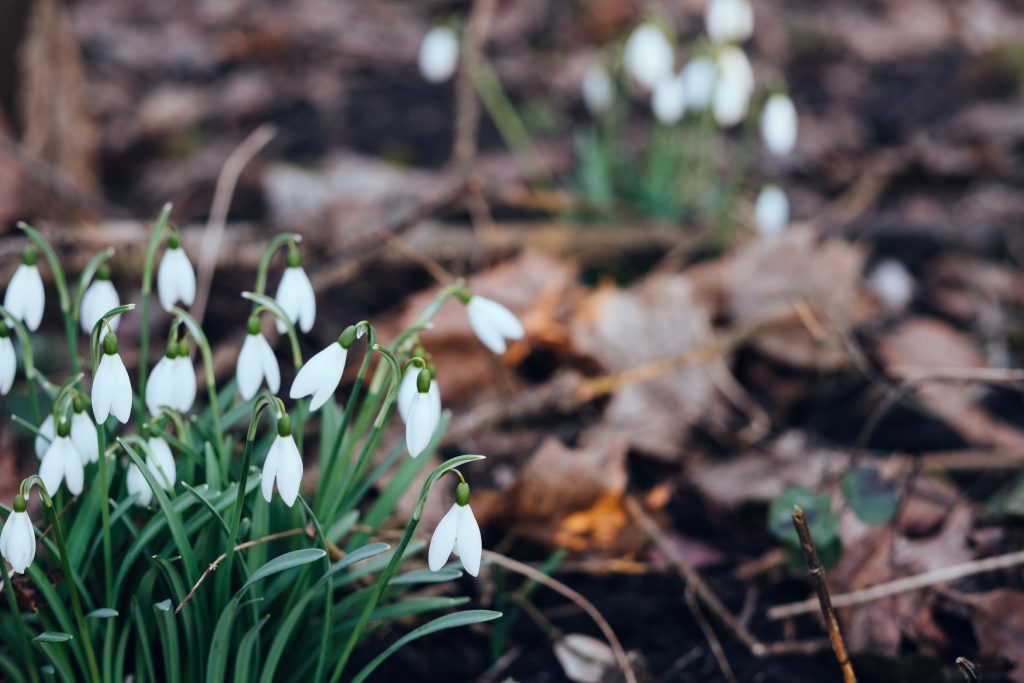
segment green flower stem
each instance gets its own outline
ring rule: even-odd
[[[79,365],[77,353],[77,340],[75,322],[72,317],[71,301],[64,271],[56,254],[43,235],[36,229],[24,222],[18,222],[17,227],[26,233],[27,237],[36,245],[46,258],[50,266],[52,275],[58,294],[65,329],[72,373],[78,373]]]
[[[398,335],[388,348],[393,352],[397,352],[403,344],[421,331],[425,330],[436,313],[450,298],[460,294],[468,295],[469,293],[464,280],[460,278],[455,282],[442,288],[433,301],[419,315],[410,328]]]
[[[37,426],[41,425],[39,404],[36,383],[38,379],[34,361],[31,338],[27,329],[21,321],[14,318],[6,307],[0,306],[0,312],[8,325],[17,334],[22,350],[22,360],[25,370],[25,376],[29,389],[33,423]]]
[[[33,683],[40,683],[40,679],[26,633],[27,628],[21,617],[13,585],[11,583],[9,574],[6,567],[6,562],[0,559],[0,575],[2,579],[11,612],[15,617],[17,623],[15,627],[19,647],[29,675]]]
[[[139,376],[139,395],[144,397],[148,374],[148,362],[150,323],[150,306],[153,282],[153,276],[156,252],[162,240],[173,204],[168,202],[163,207],[156,222],[155,227],[148,244],[144,265],[141,295],[141,318]]]
[[[218,398],[210,345],[200,326],[190,314],[176,306],[172,306],[169,312],[180,318],[195,341],[202,355],[213,425],[214,446],[220,462],[222,477],[227,480],[229,455],[224,446],[224,437],[221,425],[221,413]]]
[[[255,293],[261,295],[265,294],[267,280],[270,263],[276,251],[287,244],[296,244],[302,241],[302,236],[296,233],[282,233],[273,237],[267,245],[265,249],[258,268],[255,289]]]
[[[291,348],[293,364],[296,371],[300,369],[303,363],[298,338],[294,325],[275,299],[262,294],[250,292],[243,292],[242,296],[256,304],[255,311],[258,315],[261,308],[268,311],[285,325]]]
[[[331,683],[339,681],[346,665],[385,589],[401,563],[404,553],[418,526],[431,487],[445,473],[466,463],[484,459],[483,455],[463,455],[451,459],[436,468],[428,477],[424,484],[416,506],[402,538],[393,553],[390,561],[377,580],[355,626],[351,632],[331,676]]]
[[[73,610],[85,653],[91,679],[95,683],[101,683],[102,680],[78,594],[77,586],[78,578],[71,567],[64,537],[60,524],[58,512],[41,478],[37,475],[31,475],[22,482],[21,490],[22,495],[27,501],[33,485],[38,488],[50,519],[67,583]]]
[[[101,424],[97,426],[97,440],[99,457],[100,507],[102,532],[106,603],[108,607],[114,607],[113,592],[113,579],[112,546],[109,504],[109,479],[106,449],[106,426]]]

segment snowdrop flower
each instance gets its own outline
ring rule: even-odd
[[[10,337],[10,330],[4,321],[0,320],[0,395],[6,395],[11,388],[16,374],[17,364],[17,359],[14,347]]]
[[[111,413],[120,423],[126,423],[130,417],[132,406],[132,389],[128,373],[122,360],[118,353],[118,341],[114,334],[108,332],[104,338],[101,359],[94,375],[91,398],[97,424],[103,424]]]
[[[179,345],[178,352],[172,362],[172,375],[174,379],[175,393],[175,407],[178,412],[184,414],[189,412],[193,407],[197,393],[196,372],[189,354],[187,341],[183,339]]]
[[[83,330],[87,334],[91,333],[94,326],[104,314],[120,305],[120,298],[110,279],[110,271],[108,265],[104,264],[96,271],[96,276],[86,291],[81,301],[80,316],[80,324]],[[120,316],[115,316],[108,321],[111,330],[115,332],[119,324]]]
[[[8,285],[4,299],[4,306],[14,318],[23,322],[29,331],[34,331],[38,328],[41,321],[45,302],[45,290],[36,264],[38,255],[34,246],[28,245],[23,252],[22,262],[18,267]]]
[[[312,285],[307,275],[301,266],[299,251],[293,247],[288,250],[287,266],[277,290],[275,299],[292,323],[298,325],[303,332],[309,332],[313,325],[316,313],[316,300]],[[276,324],[279,333],[284,333],[287,329],[285,324],[277,319]]]
[[[679,122],[682,118],[687,106],[685,81],[681,73],[679,75],[659,81],[652,92],[651,107],[658,121],[666,125],[672,125]]]
[[[84,469],[82,458],[70,438],[70,424],[65,420],[57,425],[57,433],[44,455],[40,467],[39,475],[51,495],[55,493],[63,480],[71,494],[76,496],[80,494],[83,488],[84,480]]]
[[[755,206],[755,219],[757,228],[762,234],[770,236],[779,234],[787,227],[789,220],[789,204],[785,192],[775,184],[766,184],[761,190],[757,198]]]
[[[479,527],[469,503],[469,485],[463,481],[458,486],[456,492],[456,502],[439,523],[432,536],[428,552],[428,564],[431,571],[438,571],[443,567],[453,552],[458,556],[467,572],[474,577],[478,575],[480,566],[482,550],[482,541]]]
[[[22,495],[16,495],[12,506],[13,512],[6,520],[0,533],[0,552],[5,560],[10,563],[14,572],[20,574],[24,574],[27,568],[33,563],[36,549],[36,540],[34,527],[26,511],[26,503]]]
[[[450,79],[455,72],[458,65],[459,49],[458,38],[453,30],[444,26],[435,26],[428,32],[421,43],[418,58],[418,66],[421,74],[426,81],[433,83],[442,83]]]
[[[747,113],[750,99],[754,85],[753,71],[747,56],[740,48],[731,45],[723,48],[719,54],[717,61],[717,76],[713,96],[712,107],[715,120],[723,128],[734,126],[743,120]]]
[[[303,462],[292,435],[290,416],[286,414],[278,419],[278,435],[272,443],[265,460],[262,473],[262,492],[267,503],[271,501],[275,480],[282,499],[288,507],[293,507],[298,494],[303,472]]]
[[[161,260],[157,276],[158,297],[163,308],[167,310],[179,301],[190,307],[194,302],[196,285],[196,278],[194,269],[188,257],[180,245],[180,240],[177,234],[173,233],[168,237],[167,248]]]
[[[690,60],[682,70],[682,77],[685,84],[687,106],[693,110],[702,111],[708,107],[711,101],[716,78],[716,71],[715,66],[711,59],[701,55]]]
[[[145,388],[145,400],[147,408],[150,414],[155,416],[159,413],[162,406],[176,408],[174,378],[175,360],[177,351],[175,342],[169,342],[165,355],[155,364]]]
[[[134,504],[143,507],[151,506],[154,496],[153,492],[138,466],[133,463],[129,465],[126,478],[126,488],[129,496],[138,494]]]
[[[403,422],[407,422],[409,409],[413,399],[417,393],[417,384],[419,374],[423,366],[411,362],[407,367],[398,391],[397,402],[400,416]]]
[[[436,381],[429,370],[419,370],[416,380],[416,391],[409,402],[405,412],[406,426],[406,443],[408,451],[411,457],[417,457],[426,450],[438,426],[441,416],[441,403],[439,389]]]
[[[236,375],[239,393],[243,400],[248,400],[257,393],[261,383],[265,380],[270,391],[276,394],[280,387],[280,371],[277,359],[271,347],[261,333],[258,316],[251,316],[248,322],[247,336],[242,346],[237,362]]]
[[[587,67],[583,75],[581,89],[584,102],[589,112],[594,116],[600,116],[609,110],[612,104],[614,95],[614,87],[608,72],[600,61],[596,60]]]
[[[96,426],[86,410],[84,400],[77,395],[72,402],[72,413],[70,435],[71,441],[82,460],[83,465],[98,461],[99,455]]]
[[[705,12],[705,25],[708,36],[714,42],[741,42],[747,39],[752,35],[754,26],[754,17],[752,7],[749,0],[709,0]]]
[[[794,104],[787,94],[778,93],[772,95],[767,101],[761,115],[761,133],[765,146],[773,153],[780,156],[788,154],[792,151],[796,143],[798,118]]]
[[[341,380],[347,358],[348,349],[356,339],[356,326],[350,326],[340,335],[338,339],[313,356],[301,367],[294,380],[289,393],[290,398],[295,399],[312,395],[309,410],[314,411],[320,408],[335,392]]]
[[[34,442],[34,448],[37,458],[41,459],[52,442],[55,436],[55,429],[53,413],[49,413],[40,426]]]
[[[651,89],[664,78],[671,77],[674,63],[674,50],[664,33],[657,25],[648,22],[636,27],[628,39],[624,51],[624,61],[626,70],[636,81],[647,89]]]
[[[504,306],[487,298],[476,295],[471,295],[465,301],[468,318],[472,329],[481,342],[496,354],[503,354],[507,349],[506,340],[518,340],[524,336],[524,328],[516,316]]]
[[[157,481],[165,490],[172,491],[176,481],[176,466],[173,455],[167,442],[159,437],[150,436],[147,440],[148,450],[146,461],[146,466]],[[135,505],[146,507],[151,504],[155,496],[140,468],[133,463],[128,470],[126,484],[129,495],[138,494]]]
[[[869,285],[879,298],[888,312],[895,313],[904,310],[913,298],[914,290],[914,278],[901,262],[891,259],[880,262],[873,270],[869,278]]]

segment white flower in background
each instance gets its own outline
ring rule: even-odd
[[[93,328],[103,315],[120,305],[120,298],[110,279],[109,267],[104,264],[97,271],[96,276],[87,289],[81,301],[80,316],[80,326],[86,334],[91,333]],[[120,316],[115,316],[108,321],[111,329],[115,332],[119,324]]]
[[[755,206],[755,222],[760,234],[771,236],[777,235],[784,231],[789,221],[789,203],[785,193],[781,188],[773,184],[763,186],[757,198]]]
[[[714,62],[706,56],[699,56],[690,60],[682,70],[682,77],[685,84],[687,105],[691,109],[698,111],[704,111],[711,103],[716,77],[716,68]]]
[[[73,400],[73,411],[71,422],[70,438],[82,460],[83,465],[98,461],[99,455],[96,425],[85,409],[84,402],[81,398],[77,397]]]
[[[268,389],[276,395],[280,387],[280,371],[277,359],[269,344],[260,332],[258,317],[254,316],[248,320],[248,333],[239,354],[236,370],[236,376],[240,396],[245,400],[252,398],[258,391],[261,384],[265,379]]]
[[[721,127],[728,128],[741,122],[746,116],[754,86],[753,70],[745,53],[740,48],[730,45],[721,49],[716,62],[717,72],[712,104],[714,118]]]
[[[355,327],[350,327],[343,332],[336,341],[330,344],[312,357],[301,367],[294,380],[289,393],[290,398],[295,399],[312,395],[309,410],[314,411],[320,408],[327,400],[333,396],[342,378],[347,358],[348,349],[356,338]]]
[[[868,279],[869,285],[889,313],[897,313],[905,309],[913,299],[915,283],[913,277],[904,265],[898,261],[890,259],[881,262],[873,269]]]
[[[70,424],[66,422],[58,424],[56,435],[43,456],[40,468],[39,475],[51,495],[55,494],[62,481],[66,484],[68,490],[71,494],[76,496],[81,493],[84,483],[84,467],[82,458],[70,438]]]
[[[34,441],[34,448],[37,458],[42,458],[53,439],[55,435],[54,417],[50,412],[43,421],[39,428],[39,431]]]
[[[473,294],[466,304],[466,308],[471,328],[481,342],[496,354],[501,355],[507,350],[506,340],[517,340],[522,338],[525,334],[523,326],[516,316],[504,306],[492,300]]]
[[[176,353],[176,345],[172,341],[168,346],[166,354],[157,362],[151,373],[145,389],[145,400],[147,409],[151,415],[157,415],[160,411],[161,407],[165,406],[176,409],[174,377],[174,364]]]
[[[128,468],[126,479],[126,488],[129,496],[137,494],[138,496],[135,501],[136,506],[148,507],[152,503],[154,496],[153,492],[139,467],[132,462]]]
[[[599,116],[610,110],[614,96],[614,86],[608,71],[599,60],[595,60],[587,68],[583,75],[581,89],[584,102],[589,112],[594,116]]]
[[[148,450],[146,464],[152,475],[165,490],[172,491],[176,481],[176,466],[173,455],[168,444],[162,438],[150,436],[147,440]],[[127,475],[126,484],[129,495],[138,494],[135,504],[141,506],[149,506],[154,498],[154,494],[140,468],[133,463],[129,467]]]
[[[663,31],[653,23],[644,23],[636,28],[629,37],[624,49],[624,61],[627,72],[640,84],[649,90],[663,79],[672,76],[675,58],[673,48]]]
[[[752,35],[754,27],[754,18],[752,6],[749,0],[708,0],[705,12],[705,25],[707,34],[712,41],[717,43],[726,42],[741,42],[747,39]]]
[[[419,373],[421,369],[418,365],[410,364],[406,369],[399,387],[397,402],[400,416],[404,423],[408,418],[408,412],[413,399],[417,392],[417,382]]]
[[[188,413],[193,407],[197,393],[197,385],[195,369],[188,351],[187,342],[182,340],[178,353],[172,362],[172,375],[174,379],[175,393],[174,397],[176,410],[182,414]]]
[[[6,561],[10,563],[14,572],[20,574],[24,574],[26,570],[34,561],[36,546],[35,530],[27,513],[24,499],[19,494],[14,500],[12,513],[6,520],[0,533],[0,553]]]
[[[438,571],[444,566],[453,551],[460,559],[467,572],[475,578],[479,573],[482,551],[482,540],[479,527],[469,503],[469,486],[463,481],[457,486],[456,502],[439,523],[433,534],[428,551],[428,564],[431,571]]]
[[[428,370],[420,370],[416,378],[416,390],[408,404],[405,416],[406,422],[406,443],[408,451],[411,457],[417,457],[426,450],[440,422],[441,414],[441,402],[439,390],[436,379],[432,379],[432,373]]]
[[[196,278],[194,269],[188,257],[180,245],[180,240],[177,234],[173,233],[168,237],[167,248],[161,260],[157,276],[158,297],[162,306],[166,311],[179,301],[190,307],[194,302],[196,287]]]
[[[657,120],[661,123],[667,125],[673,125],[681,120],[687,108],[686,87],[684,77],[681,74],[659,81],[652,92],[651,107]]]
[[[16,374],[17,366],[17,356],[12,342],[10,336],[10,330],[4,321],[0,320],[0,395],[5,395],[10,391]]]
[[[21,264],[17,268],[8,285],[4,299],[4,306],[14,318],[23,322],[29,331],[37,330],[42,318],[45,302],[45,292],[40,274],[36,265],[37,253],[34,247],[29,245],[24,250]]]
[[[796,108],[788,95],[779,93],[771,96],[767,101],[762,112],[760,124],[763,142],[770,152],[780,156],[787,155],[794,149],[797,136],[798,120]]]
[[[130,417],[132,406],[132,389],[128,373],[122,360],[118,353],[118,339],[111,333],[107,333],[103,341],[101,357],[93,379],[91,399],[97,424],[103,424],[112,413],[120,423],[126,423]]]
[[[418,66],[421,74],[426,81],[433,83],[441,83],[450,79],[455,72],[458,65],[459,49],[458,38],[453,30],[444,26],[435,26],[425,36],[420,46],[418,58]]]
[[[291,432],[291,420],[287,414],[278,419],[278,435],[272,443],[264,463],[261,482],[263,496],[267,502],[271,502],[275,481],[282,499],[288,507],[293,506],[298,495],[303,471],[303,462]]]
[[[313,325],[316,313],[316,300],[312,285],[307,275],[301,266],[298,250],[291,248],[288,253],[287,267],[276,292],[275,299],[292,323],[298,325],[303,332],[309,332]],[[288,329],[282,321],[277,320],[276,324],[278,332],[282,334]]]

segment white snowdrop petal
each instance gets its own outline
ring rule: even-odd
[[[523,326],[517,317],[505,306],[489,299],[481,298],[477,306],[483,309],[491,325],[505,338],[516,340],[521,339],[525,333]]]
[[[34,528],[26,511],[12,513],[6,520],[0,533],[0,553],[12,566],[12,570],[16,573],[22,574],[34,562],[36,542]]]
[[[442,409],[439,387],[436,379],[432,379],[428,391],[428,396],[430,400],[433,415],[432,419],[438,424],[440,421]]]
[[[76,450],[81,457],[83,464],[94,462],[98,461],[98,437],[95,424],[86,411],[72,415],[70,438]]]
[[[195,369],[189,356],[182,356],[173,359],[172,368],[172,374],[174,378],[174,407],[182,414],[188,413],[193,407],[197,393],[197,383]]]
[[[151,437],[147,442],[151,452],[153,462],[150,466],[154,476],[168,490],[173,490],[176,480],[176,464],[171,449],[164,439],[157,437]]]
[[[482,542],[480,529],[470,506],[468,504],[463,507],[462,513],[459,518],[459,523],[457,533],[456,550],[464,567],[469,574],[476,577],[479,573],[482,551]]]
[[[240,396],[245,400],[252,398],[258,391],[263,378],[263,362],[261,356],[260,342],[262,339],[262,335],[247,334],[240,351],[236,367],[236,378]]]
[[[10,311],[12,316],[23,321],[28,330],[33,331],[37,330],[41,321],[45,302],[45,291],[40,274],[37,267],[20,264],[16,270],[9,284],[5,294],[4,307]]]
[[[627,72],[640,84],[650,90],[657,82],[671,74],[674,61],[674,50],[662,30],[652,23],[646,23],[637,27],[628,38],[624,51],[624,61]]]
[[[299,304],[299,327],[304,333],[308,333],[312,328],[315,321],[316,311],[316,300],[314,290],[306,272],[299,266],[296,278],[297,296]]]
[[[764,144],[770,152],[780,156],[788,154],[794,149],[797,137],[797,128],[798,122],[796,109],[792,101],[786,94],[774,94],[768,99],[762,112],[761,121],[761,133]]]
[[[63,442],[67,439],[57,437],[51,444],[44,455],[41,462],[39,474],[47,490],[51,496],[55,494],[59,487],[64,477],[64,453]]]
[[[686,110],[687,105],[686,96],[686,84],[681,74],[674,77],[663,79],[657,83],[652,92],[651,101],[651,108],[657,120],[661,123],[667,125],[673,125],[681,120]]]
[[[417,392],[417,381],[420,368],[414,365],[409,365],[406,370],[399,388],[397,400],[400,417],[403,421],[407,421],[409,408]]]
[[[260,366],[268,387],[271,393],[277,394],[280,388],[280,370],[278,362],[273,350],[269,343],[262,335],[258,335],[257,346],[259,350]]]
[[[280,459],[279,454],[281,447],[281,437],[279,436],[274,439],[269,449],[263,466],[261,478],[261,488],[264,499],[269,503],[272,499],[274,484],[279,467]]]
[[[173,369],[174,359],[164,356],[155,365],[149,377],[145,391],[145,402],[150,415],[156,416],[163,405],[173,407],[172,397],[173,393]]]
[[[71,494],[77,496],[82,492],[84,485],[84,467],[81,455],[78,453],[70,439],[61,439],[64,443],[61,450],[61,457],[63,468],[63,474],[66,486]]]
[[[89,334],[103,315],[120,305],[120,299],[113,284],[108,280],[94,280],[87,289],[83,297],[80,312],[80,323],[84,332]],[[110,328],[115,331],[119,324],[120,315],[109,319]]]
[[[129,495],[138,494],[135,504],[139,506],[146,507],[151,504],[153,497],[153,492],[139,467],[133,463],[129,466],[126,478],[126,488]]]
[[[194,302],[196,282],[194,268],[183,250],[179,247],[172,249],[168,248],[164,254],[159,267],[157,284],[160,303],[166,310],[179,301],[190,307]]]
[[[609,110],[612,104],[614,96],[614,87],[611,79],[605,67],[598,61],[594,61],[589,65],[584,73],[581,84],[581,91],[585,105],[592,115],[597,116],[602,114]]]
[[[132,404],[132,389],[129,374],[119,354],[108,355],[104,354],[104,359],[108,364],[109,381],[111,386],[110,405],[110,412],[122,423],[127,423],[131,416]]]
[[[12,386],[16,374],[17,364],[17,359],[13,344],[9,336],[5,337],[0,337],[0,395],[6,395]]]
[[[715,64],[707,57],[702,56],[691,59],[684,68],[681,74],[685,86],[687,106],[695,110],[705,110],[710,103],[714,89],[716,75]]]
[[[192,306],[194,302],[196,293],[196,275],[192,264],[184,250],[180,248],[174,251],[178,252],[174,257],[177,262],[176,268],[179,276],[178,289],[179,296],[182,302],[188,306]]]
[[[166,310],[170,309],[179,299],[178,292],[177,275],[174,261],[171,256],[172,252],[177,250],[167,249],[161,259],[157,273],[157,291],[159,300],[162,307]]]
[[[53,414],[49,413],[42,423],[34,442],[34,446],[35,452],[38,458],[42,458],[48,449],[55,436],[55,426]]]
[[[303,461],[292,436],[280,437],[282,441],[278,456],[277,481],[278,490],[283,501],[289,507],[293,506],[298,496],[303,470]]]
[[[789,203],[784,191],[776,185],[770,184],[762,187],[755,204],[755,219],[758,230],[765,235],[776,235],[782,232],[787,227],[789,220]]]
[[[741,42],[749,38],[752,34],[754,26],[753,10],[749,0],[709,0],[705,14],[705,28],[710,39],[714,42]]]
[[[25,292],[26,286],[25,282],[26,278],[26,271],[29,267],[21,263],[16,269],[9,282],[4,297],[4,308],[7,309],[14,318],[23,321],[25,320],[26,297]]]
[[[111,367],[107,359],[111,357],[103,353],[94,376],[91,397],[94,414],[97,424],[103,424],[110,415],[114,389],[108,375],[111,371]]]
[[[432,535],[428,551],[428,565],[431,571],[439,571],[446,563],[456,545],[459,522],[459,506],[455,503],[441,520]]]
[[[310,410],[317,410],[333,395],[337,388],[342,376],[347,358],[347,350],[336,342],[329,345],[316,354],[305,363],[298,372],[289,392],[289,396],[294,399],[311,395]]]
[[[308,277],[300,266],[286,268],[274,297],[291,322],[304,332],[308,332],[314,323],[316,308],[315,295]],[[275,322],[279,333],[284,333],[287,329],[284,323],[278,318]]]
[[[459,47],[457,36],[449,27],[437,26],[428,31],[420,45],[418,56],[418,64],[419,70],[424,79],[432,83],[441,83],[450,79],[458,67]]]
[[[410,406],[409,419],[406,425],[406,442],[409,453],[413,458],[417,457],[426,449],[429,444],[437,425],[436,414],[429,395],[418,391]]]

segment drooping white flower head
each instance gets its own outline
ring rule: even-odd
[[[146,466],[159,485],[165,490],[172,491],[176,481],[176,466],[173,455],[166,441],[159,437],[150,436],[146,441],[149,448],[146,459]],[[139,494],[134,504],[145,507],[151,505],[155,495],[147,480],[138,466],[133,463],[129,466],[126,481],[128,495]]]
[[[741,48],[731,45],[727,45],[721,49],[716,60],[717,72],[712,104],[713,115],[717,123],[724,128],[731,127],[741,122],[746,116],[754,86],[753,71],[748,58]]]
[[[196,278],[194,269],[188,257],[180,245],[180,240],[177,234],[173,233],[168,237],[167,248],[163,256],[158,270],[157,279],[158,296],[162,307],[166,310],[179,301],[190,307],[194,303],[196,288]]]
[[[728,42],[741,42],[746,40],[752,35],[754,27],[754,18],[752,6],[749,0],[708,0],[705,13],[705,25],[707,34],[712,41],[717,43]]]
[[[497,355],[503,354],[507,350],[506,340],[517,340],[522,338],[525,333],[523,326],[516,316],[504,306],[494,301],[478,295],[472,295],[466,303],[466,308],[471,328],[482,343]]]
[[[81,301],[80,316],[80,324],[83,331],[87,334],[91,333],[94,326],[104,314],[120,305],[120,298],[110,279],[109,267],[104,264],[96,271],[96,276],[87,289]],[[119,324],[120,316],[116,316],[108,320],[111,330],[116,331]]]
[[[707,56],[699,56],[690,60],[682,70],[682,77],[685,84],[687,107],[695,111],[703,111],[710,105],[716,78],[716,70],[714,62]]]
[[[82,458],[70,438],[70,425],[67,421],[57,425],[57,433],[43,456],[39,473],[48,492],[52,495],[56,492],[62,481],[66,484],[68,491],[73,495],[79,495],[83,489],[84,481],[84,467]]]
[[[440,422],[441,414],[441,401],[439,389],[436,381],[429,370],[420,370],[416,378],[416,390],[411,399],[405,412],[406,426],[406,443],[408,451],[411,457],[417,457],[426,450]]]
[[[913,299],[915,284],[913,277],[902,262],[890,259],[879,262],[872,271],[868,279],[869,285],[881,301],[887,311],[891,313],[897,313],[905,309]]]
[[[114,334],[108,332],[104,338],[100,360],[94,376],[91,396],[95,418],[98,424],[103,424],[111,413],[119,422],[126,423],[130,417],[132,406],[132,391],[130,379],[126,368],[118,352],[118,341]]]
[[[174,361],[176,356],[176,346],[175,342],[170,342],[165,355],[155,365],[150,375],[145,388],[145,402],[150,415],[157,415],[160,411],[161,407],[165,406],[175,409]]]
[[[17,356],[10,335],[10,329],[4,321],[0,320],[0,395],[5,395],[10,391],[16,374],[17,366]]]
[[[400,416],[403,422],[407,422],[409,410],[413,399],[417,392],[417,381],[421,368],[419,365],[410,363],[406,369],[399,387],[397,399],[398,408]]]
[[[292,507],[298,495],[303,472],[303,461],[291,432],[291,420],[287,414],[278,419],[278,435],[272,443],[265,460],[262,472],[261,486],[263,495],[267,502],[271,502],[275,482],[282,499],[288,507]]]
[[[581,84],[581,90],[584,102],[591,115],[597,117],[608,111],[613,103],[614,95],[614,86],[608,71],[599,60],[594,60],[584,72]]]
[[[70,436],[71,440],[82,460],[83,465],[98,461],[99,455],[96,425],[86,409],[82,398],[76,396],[73,401]]]
[[[651,104],[652,111],[659,122],[666,125],[672,125],[677,123],[681,120],[687,109],[687,96],[685,80],[682,73],[659,81],[652,91]]]
[[[261,333],[258,317],[252,315],[248,322],[247,335],[239,354],[236,369],[236,377],[240,396],[246,401],[258,392],[261,383],[265,380],[269,390],[276,394],[280,387],[280,371],[278,362],[273,350]]]
[[[19,495],[14,498],[13,512],[6,520],[0,533],[0,554],[6,561],[10,563],[14,572],[20,574],[24,574],[27,568],[33,563],[36,549],[36,540],[34,527],[26,511],[26,505],[23,497]]]
[[[54,419],[52,413],[48,413],[39,428],[39,431],[34,441],[34,448],[37,458],[41,459],[52,442],[55,436],[55,432]]]
[[[295,399],[312,395],[309,407],[310,411],[318,410],[336,391],[343,374],[347,357],[348,349],[355,340],[357,334],[355,326],[350,326],[333,342],[313,356],[301,367],[294,380],[289,393],[290,398]]]
[[[418,57],[418,64],[419,70],[424,79],[432,83],[442,83],[450,79],[458,68],[459,46],[458,38],[451,28],[444,26],[434,26],[425,36],[420,46]]]
[[[788,95],[777,93],[769,97],[762,112],[760,124],[763,142],[770,152],[780,156],[787,155],[794,149],[797,137],[798,119],[796,108]]]
[[[126,488],[129,495],[139,494],[134,504],[143,507],[148,507],[153,501],[154,495],[152,490],[138,466],[132,463],[128,467],[126,478]]]
[[[656,24],[648,22],[636,27],[627,40],[624,51],[624,62],[627,73],[641,85],[648,89],[652,89],[661,80],[672,75],[675,60],[674,49],[663,31]]]
[[[457,488],[456,502],[439,523],[432,536],[428,551],[428,564],[431,571],[438,571],[443,567],[453,552],[458,556],[467,572],[475,578],[479,573],[482,551],[482,540],[479,527],[469,503],[469,486],[463,481]]]
[[[315,294],[311,283],[307,275],[301,266],[299,252],[292,246],[288,252],[286,269],[276,292],[275,299],[292,323],[296,325],[304,332],[309,332],[315,320],[316,312],[316,303]],[[278,332],[283,334],[287,329],[283,321],[277,320],[276,324]]]
[[[777,235],[784,231],[789,221],[789,203],[785,193],[779,186],[772,184],[766,184],[760,191],[755,204],[755,223],[760,233],[767,236]]]
[[[34,246],[28,245],[23,252],[22,262],[16,270],[6,289],[4,300],[4,306],[14,318],[23,322],[29,331],[37,330],[42,318],[45,302],[45,292],[42,280],[36,264],[38,255]]]
[[[186,414],[192,409],[197,395],[197,387],[196,372],[187,348],[187,341],[182,340],[177,356],[172,360],[172,374],[175,386],[175,408],[179,413]]]

